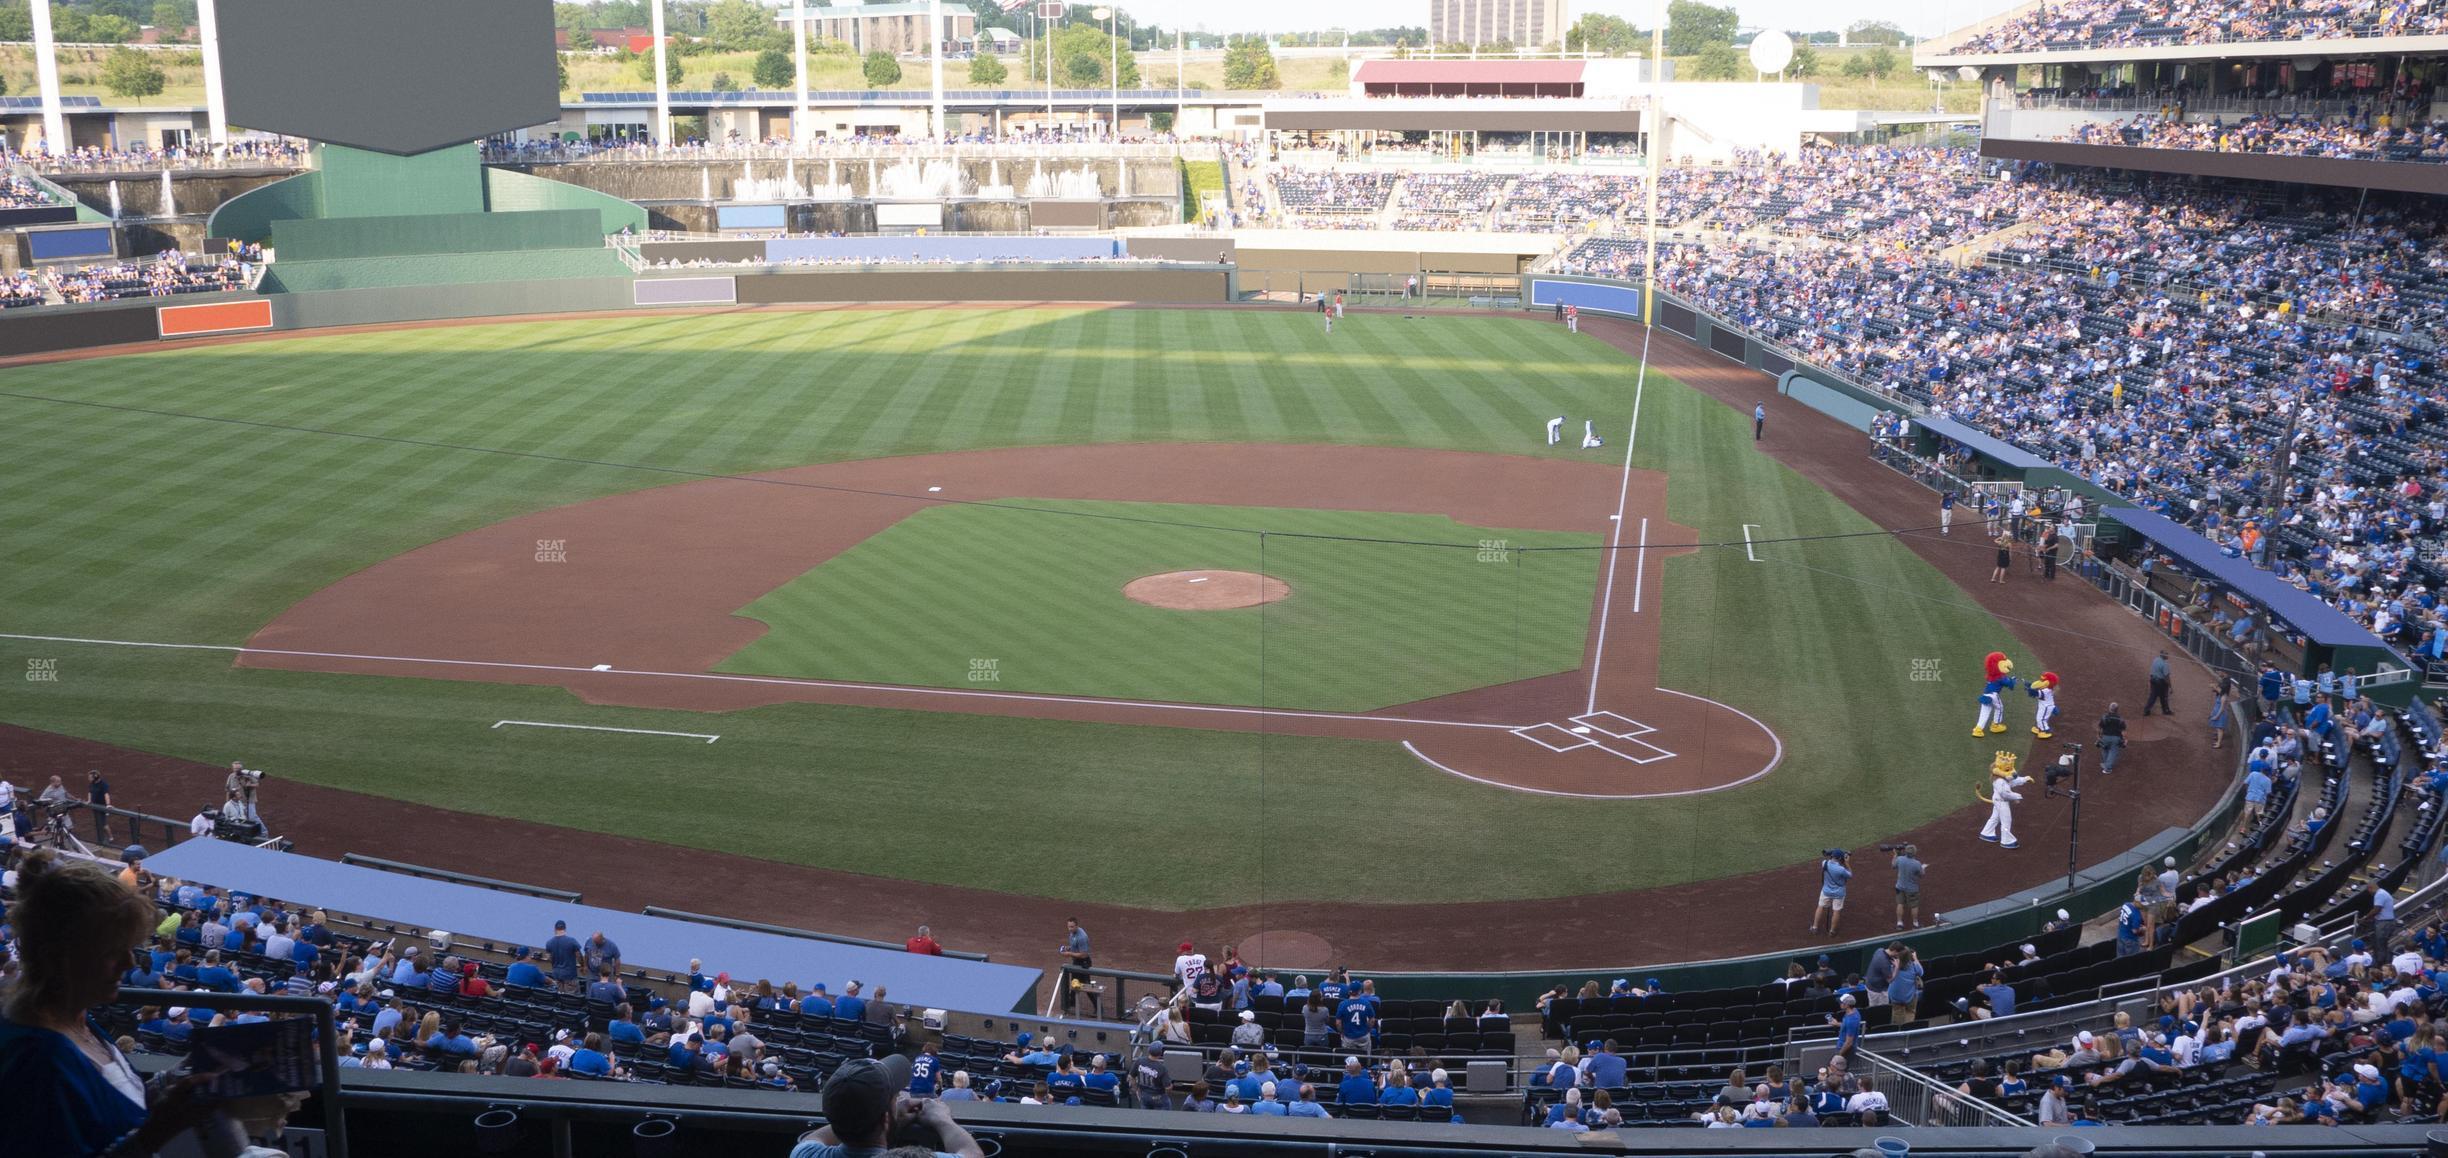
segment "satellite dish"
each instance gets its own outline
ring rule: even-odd
[[[1749,47],[1749,59],[1757,72],[1764,73],[1781,73],[1792,60],[1794,48],[1790,37],[1782,31],[1770,30],[1760,34],[1753,39]]]
[[[1979,76],[1979,70],[1971,65],[1958,66],[1957,72],[1958,76],[1962,81],[1969,82],[1977,80]]]

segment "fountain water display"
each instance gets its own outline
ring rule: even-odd
[[[1017,195],[1015,188],[1004,181],[999,159],[989,160],[989,176],[987,181],[978,187],[977,194],[981,199],[992,200],[1015,200]]]
[[[811,193],[797,184],[792,178],[786,177],[763,179],[745,176],[733,185],[733,200],[745,202],[766,202],[804,200],[810,199]]]
[[[115,219],[121,216],[122,212],[121,193],[119,183],[115,178],[107,182],[107,193],[111,217]]]
[[[915,159],[900,161],[882,172],[877,194],[880,198],[912,200],[942,200],[964,195],[968,190],[958,162],[939,158],[920,162]]]
[[[1083,166],[1075,170],[1047,173],[1041,163],[1026,184],[1025,194],[1029,199],[1096,200],[1102,197],[1101,182],[1093,169]]]
[[[161,174],[160,216],[164,218],[174,218],[177,214],[173,189],[173,181],[171,171],[165,168]]]

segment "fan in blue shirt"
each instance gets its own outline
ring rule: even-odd
[[[532,952],[521,948],[516,959],[506,970],[506,983],[511,986],[542,988],[546,986],[547,980],[543,970],[534,963]]]
[[[816,984],[810,993],[800,1001],[800,1011],[803,1017],[828,1019],[834,1017],[835,1005],[826,994],[823,984]]]
[[[1371,1036],[1371,1008],[1369,1003],[1356,998],[1349,998],[1337,1005],[1337,1019],[1340,1033],[1346,1040],[1365,1040]]]
[[[1378,1092],[1375,1083],[1360,1067],[1356,1058],[1347,1058],[1345,1073],[1338,1086],[1338,1101],[1343,1105],[1372,1105],[1378,1103]]]

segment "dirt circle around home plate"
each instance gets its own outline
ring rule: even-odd
[[[1186,570],[1150,575],[1135,579],[1124,586],[1123,595],[1139,603],[1172,610],[1205,611],[1240,609],[1283,600],[1291,594],[1290,586],[1279,579],[1253,572],[1226,570]]]

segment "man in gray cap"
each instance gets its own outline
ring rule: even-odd
[[[891,1148],[893,1135],[906,1135],[913,1125],[924,1124],[935,1134],[938,1158],[984,1158],[981,1148],[940,1099],[914,1099],[908,1095],[909,1058],[896,1055],[879,1060],[853,1059],[840,1066],[822,1087],[822,1105],[828,1125],[803,1135],[791,1152],[791,1158],[876,1158]]]

